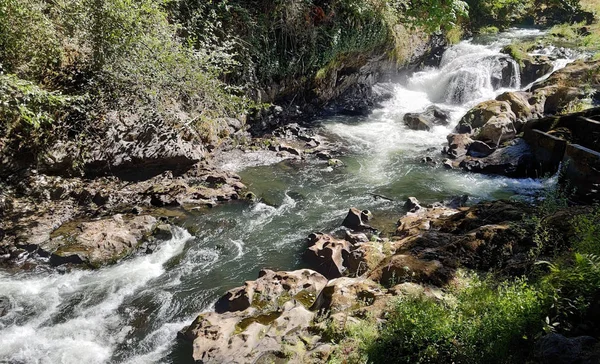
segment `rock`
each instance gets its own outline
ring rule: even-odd
[[[410,212],[416,212],[416,211],[421,209],[422,208],[418,200],[414,197],[409,197],[405,203],[404,206],[405,210],[406,209]]]
[[[517,133],[513,120],[506,117],[498,117],[494,116],[483,126],[481,128],[475,139],[489,142],[495,146],[499,145],[501,142],[514,139]]]
[[[519,177],[528,177],[530,173],[534,173],[533,164],[533,156],[529,145],[522,139],[516,139],[507,146],[496,150],[491,154],[484,158],[480,158],[476,159],[469,157],[460,163],[460,167],[468,171],[487,174],[495,174],[518,178]]]
[[[510,106],[511,110],[516,116],[515,125],[517,132],[521,132],[524,123],[533,118],[541,116],[544,111],[542,105],[536,103],[536,99],[532,97],[531,93],[518,91],[513,92],[506,92],[496,97],[496,100],[507,102]],[[532,101],[533,105],[529,102]]]
[[[198,134],[191,127],[185,123],[177,125],[159,118],[149,118],[140,114],[130,113],[109,112],[101,126],[104,129],[97,139],[91,140],[84,164],[84,169],[88,175],[99,175],[107,173],[121,177],[128,180],[141,180],[158,175],[166,170],[171,170],[175,167],[180,170],[186,170],[203,159],[206,151],[203,143],[196,139]]]
[[[495,149],[491,147],[487,144],[481,141],[476,140],[471,144],[470,144],[468,149],[467,151],[467,155],[478,158],[486,157],[493,153]]]
[[[317,158],[325,160],[331,160],[332,158],[330,154],[330,153],[322,151],[321,151],[317,153],[316,154]]]
[[[349,265],[356,265],[354,262],[350,263],[349,260],[355,260],[352,256],[352,244],[344,240],[335,239],[328,235],[318,234],[311,234],[309,237],[310,244],[304,255],[304,260],[314,269],[329,279],[337,278],[343,276]]]
[[[457,209],[465,206],[469,199],[469,195],[463,195],[461,196],[457,196],[453,198],[448,202],[447,206],[451,207],[449,208]]]
[[[259,273],[258,279],[254,281],[247,281],[243,287],[232,289],[219,299],[215,305],[215,309],[217,313],[243,311],[251,306],[255,306],[262,309],[268,306],[274,306],[278,304],[278,299],[282,294],[290,299],[296,297],[300,300],[308,307],[312,305],[318,294],[327,283],[327,279],[317,272],[307,269],[300,270],[289,272],[277,272],[263,268]],[[304,295],[307,297],[299,297]]]
[[[329,159],[328,161],[328,165],[331,167],[340,167],[344,166],[344,164],[341,160],[337,159]]]
[[[491,77],[491,82],[494,89],[514,87],[516,86],[517,75],[518,71],[517,72],[516,62],[512,58],[508,57],[501,56],[494,59],[497,64],[496,69],[500,69],[500,72],[495,72]]]
[[[252,192],[247,192],[244,197],[246,200],[251,201],[253,202],[258,200],[258,197]]]
[[[365,243],[369,241],[369,239],[366,234],[362,233],[360,233],[354,234],[349,231],[346,231],[345,238],[348,241],[352,244]]]
[[[470,145],[473,141],[468,134],[451,134],[447,136],[448,144],[448,148],[446,152],[449,155],[454,158],[459,158],[465,156]]]
[[[343,277],[329,281],[326,287],[323,288],[316,301],[313,308],[328,313],[332,315],[337,313],[346,312],[373,305],[376,300],[384,296],[383,292],[380,285],[369,279],[365,278],[355,278]]]
[[[10,307],[10,303],[8,299],[9,298],[1,297],[0,298],[0,318],[8,314]]]
[[[424,112],[420,113],[408,113],[404,115],[403,121],[410,129],[415,130],[424,130],[429,131],[433,126],[438,125],[447,125],[450,121],[450,114],[436,106],[429,106]]]
[[[413,130],[422,130],[429,131],[432,126],[430,122],[425,118],[421,115],[417,113],[407,113],[403,119],[406,126]]]
[[[298,149],[290,146],[286,144],[282,144],[278,147],[280,151],[289,153],[296,156],[301,156],[302,154],[302,152]]]
[[[348,213],[345,219],[342,223],[342,226],[346,227],[352,230],[359,230],[357,231],[366,230],[372,230],[373,228],[364,223],[368,221],[371,214],[368,210],[361,211],[355,208],[351,208]]]
[[[76,264],[86,264],[92,267],[97,267],[107,264],[114,263],[135,251],[155,228],[157,221],[153,216],[143,216],[125,217],[121,215],[116,215],[110,218],[95,221],[76,223],[70,223],[62,227],[53,234],[53,238],[48,242],[40,245],[40,249],[50,254],[50,263],[55,266],[69,263]]]
[[[593,359],[587,357],[587,351],[591,351],[598,342],[595,338],[588,336],[583,336],[572,338],[567,338],[559,334],[553,333],[542,337],[535,343],[534,355],[537,360],[541,363],[563,364],[590,363],[597,362]]]
[[[445,159],[442,161],[442,165],[443,165],[445,169],[454,169],[454,167],[453,162],[449,159]]]
[[[553,62],[550,58],[546,56],[536,55],[537,56],[526,57],[522,60],[521,75],[521,83],[522,87],[526,86],[535,81],[541,77],[551,72],[554,68]]]
[[[190,326],[180,332],[180,338],[193,342],[193,360],[205,363],[240,363],[270,361],[277,359],[286,351],[288,360],[295,362],[308,362],[311,355],[326,355],[327,351],[320,347],[319,337],[306,331],[317,314],[311,309],[318,295],[327,284],[327,279],[316,272],[305,269],[291,272],[276,272],[262,269],[257,280],[246,282],[245,286],[232,290],[217,302],[217,312],[207,313],[199,315]],[[301,344],[304,350],[298,351],[291,350]],[[232,302],[231,297],[237,297]]]
[[[464,125],[468,125],[474,129],[483,127],[490,119],[495,118],[503,120],[508,120],[512,121],[516,120],[516,116],[512,111],[509,103],[505,101],[491,100],[480,103],[470,110],[467,113],[460,121],[456,129],[457,131]]]
[[[168,224],[161,224],[157,226],[156,227],[152,233],[152,236],[156,239],[163,241],[167,241],[173,239],[173,232],[171,226]]]
[[[436,284],[441,284],[447,281],[449,277],[448,272],[438,260],[422,260],[410,255],[399,254],[385,260],[373,271],[370,273],[369,278],[384,285],[392,286],[407,281],[420,282]]]

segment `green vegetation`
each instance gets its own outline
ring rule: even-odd
[[[530,357],[534,342],[545,333],[556,332],[568,335],[581,323],[585,322],[592,306],[600,293],[600,209],[582,210],[569,221],[563,218],[567,200],[559,193],[550,193],[537,209],[537,213],[526,224],[536,224],[534,240],[538,245],[532,249],[532,257],[537,260],[539,256],[554,257],[552,262],[539,260],[528,277],[509,278],[490,272],[484,279],[472,272],[460,271],[452,284],[446,286],[443,298],[427,296],[402,296],[388,308],[386,321],[381,324],[369,319],[350,325],[333,337],[339,343],[331,362],[368,363],[386,362],[407,363],[509,363],[526,362]],[[567,246],[561,245],[558,231],[547,227],[556,218],[563,220],[561,229],[569,229]]]
[[[465,278],[465,285],[454,292],[443,302],[424,297],[404,298],[393,307],[388,320],[378,340],[374,341],[367,352],[371,362],[424,363],[438,362],[471,363],[499,363],[518,360],[522,353],[519,349],[522,345],[532,341],[539,330],[544,316],[544,300],[538,291],[526,281],[521,279],[513,282],[505,282],[496,287],[492,281],[483,281],[476,276]]]

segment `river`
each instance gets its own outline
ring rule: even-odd
[[[517,37],[535,38],[541,34],[536,30],[513,30],[496,36],[461,42],[445,51],[441,66],[416,73],[401,82],[378,85],[393,90],[393,97],[366,117],[336,116],[314,122],[318,133],[339,146],[345,167],[333,169],[319,161],[276,161],[271,155],[259,152],[229,161],[221,166],[238,172],[249,187],[261,200],[257,203],[241,202],[227,204],[190,215],[180,227],[174,228],[174,239],[163,243],[155,254],[133,257],[116,265],[95,271],[75,270],[64,273],[43,269],[27,272],[0,272],[0,296],[7,297],[10,304],[8,314],[0,319],[0,363],[191,363],[191,349],[176,340],[176,333],[203,311],[210,310],[217,298],[227,290],[255,277],[262,267],[284,270],[302,267],[301,255],[308,234],[315,231],[336,231],[350,206],[371,210],[374,215],[373,224],[385,233],[392,232],[395,221],[405,212],[403,206],[407,197],[415,195],[424,205],[468,193],[471,202],[503,198],[527,198],[545,188],[552,180],[514,179],[463,173],[421,163],[423,156],[438,154],[452,128],[469,108],[502,92],[522,88],[519,78],[515,77],[506,89],[494,89],[491,79],[500,72],[498,61],[501,47]],[[452,112],[452,124],[447,127],[437,126],[430,132],[408,130],[401,121],[404,113],[421,111],[432,104]],[[556,67],[563,67],[568,60],[556,60]],[[392,200],[379,198],[373,195],[385,196]]]

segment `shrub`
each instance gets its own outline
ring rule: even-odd
[[[453,299],[442,302],[422,297],[401,299],[393,309],[379,339],[374,342],[368,351],[371,362],[423,363],[442,362],[469,363],[500,363],[521,358],[524,353],[524,345],[531,342],[542,327],[545,308],[544,299],[536,288],[523,279],[502,283],[496,287],[490,282],[473,277],[467,286],[455,293]]]

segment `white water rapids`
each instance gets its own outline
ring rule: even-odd
[[[466,41],[452,47],[444,54],[441,66],[416,73],[402,84],[385,84],[380,86],[393,89],[394,97],[367,117],[335,117],[320,121],[320,132],[339,145],[346,152],[342,158],[347,168],[332,170],[316,161],[287,163],[256,153],[228,162],[227,167],[239,171],[247,184],[264,201],[256,204],[229,204],[190,216],[180,228],[174,228],[174,238],[161,244],[159,249],[151,255],[133,257],[115,265],[94,271],[74,270],[63,273],[42,269],[26,272],[0,272],[0,296],[9,302],[8,314],[0,318],[0,363],[94,364],[99,363],[183,363],[191,361],[189,347],[176,341],[176,332],[192,321],[199,312],[211,309],[216,299],[228,289],[241,285],[244,280],[256,278],[257,271],[264,267],[288,270],[303,266],[299,258],[304,247],[303,240],[311,231],[335,231],[349,207],[368,208],[374,212],[375,220],[394,222],[404,211],[402,206],[407,196],[415,196],[425,203],[437,201],[456,195],[469,194],[474,200],[528,196],[545,187],[547,180],[515,179],[469,174],[423,165],[418,161],[424,156],[438,153],[452,127],[469,108],[483,100],[492,99],[502,92],[522,88],[515,63],[499,53],[502,46],[519,37],[534,37],[540,33],[534,30],[514,30],[482,43]],[[431,132],[407,130],[401,119],[405,113],[422,111],[432,104],[451,112],[452,122],[449,127],[436,126]],[[513,76],[499,87],[498,78],[502,78],[503,71]],[[374,199],[372,193],[392,197],[393,201]],[[563,67],[568,60],[556,60],[556,67]]]

